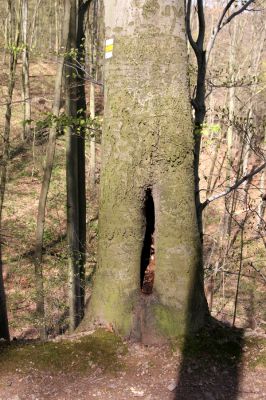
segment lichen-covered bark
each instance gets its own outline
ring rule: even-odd
[[[192,125],[188,91],[186,45],[184,29],[184,2],[176,0],[124,0],[119,2],[108,0],[105,5],[106,21],[106,38],[114,38],[113,57],[105,61],[105,118],[101,183],[99,259],[92,296],[83,326],[94,322],[111,323],[116,330],[125,335],[132,335],[139,339],[146,335],[173,337],[183,333],[186,328],[191,307],[191,288],[196,296],[198,318],[193,318],[195,329],[203,323],[205,304],[201,284],[193,285],[200,261],[200,251],[194,200],[193,153]],[[156,268],[153,294],[145,299],[140,290],[140,263],[145,227],[143,210],[146,188],[151,188],[155,206],[155,242]]]

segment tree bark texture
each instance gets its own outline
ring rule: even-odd
[[[96,273],[92,297],[82,328],[86,327],[95,322],[112,324],[114,329],[126,336],[139,340],[149,340],[156,341],[160,338],[176,337],[188,330],[194,330],[203,325],[206,310],[200,252],[201,248],[196,216],[194,191],[193,154],[194,145],[188,85],[187,58],[184,17],[184,2],[176,0],[124,0],[119,3],[115,0],[107,0],[105,4],[106,39],[112,38],[114,42],[112,57],[105,60],[105,122],[104,126],[99,232],[99,263]],[[147,190],[152,194],[155,212],[155,277],[152,295],[146,296],[140,292],[140,263],[147,221],[143,212]]]

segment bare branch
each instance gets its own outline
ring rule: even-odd
[[[265,275],[260,271],[262,270],[257,269],[253,264],[253,263],[248,264],[262,277],[265,283],[266,283],[266,279]]]
[[[203,51],[203,47],[205,35],[205,18],[204,11],[203,0],[197,0],[198,10],[198,11],[199,31],[198,36],[196,43],[199,49]]]
[[[248,180],[252,177],[257,174],[261,171],[266,167],[266,163],[265,161],[262,165],[255,169],[251,172],[242,177],[242,178],[233,185],[223,192],[220,193],[212,196],[204,201],[201,205],[202,210],[210,203],[218,199],[227,195],[236,189],[243,183]]]
[[[234,12],[224,21],[225,16],[234,2],[234,0],[230,0],[225,7],[218,21],[216,26],[213,30],[212,34],[208,43],[206,51],[206,63],[208,63],[211,51],[212,51],[216,38],[218,34],[224,26],[228,24],[234,17],[242,13],[250,4],[255,2],[257,0],[249,0],[241,7],[236,11]]]
[[[197,54],[199,50],[197,45],[192,36],[191,31],[190,19],[191,17],[191,0],[188,0],[187,3],[186,17],[185,20],[186,26],[186,30],[189,42],[195,53]]]
[[[221,28],[222,28],[227,24],[236,16],[240,14],[245,10],[247,9],[247,8],[250,4],[255,2],[257,0],[250,0],[248,1],[240,8],[229,16],[226,20],[222,25]]]

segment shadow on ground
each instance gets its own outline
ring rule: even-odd
[[[237,400],[239,393],[239,383],[241,378],[242,366],[243,330],[228,327],[213,319],[212,319],[208,325],[201,331],[194,335],[187,335],[183,343],[182,358],[177,380],[177,386],[175,390],[175,400]]]

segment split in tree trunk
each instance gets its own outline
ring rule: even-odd
[[[153,289],[155,266],[155,250],[154,239],[155,217],[154,204],[151,189],[147,189],[146,192],[146,198],[145,198],[143,210],[146,227],[141,258],[140,282],[141,286],[142,292],[146,294],[151,294]]]

